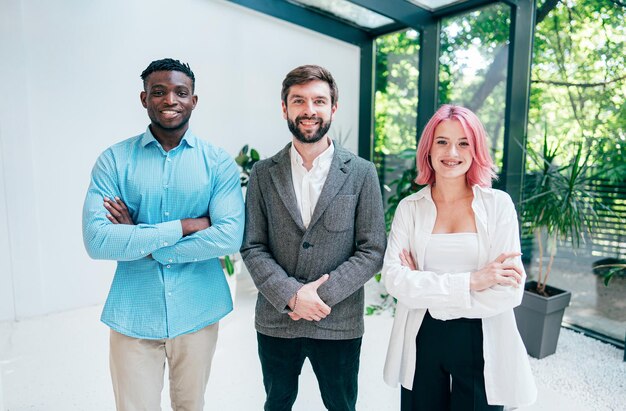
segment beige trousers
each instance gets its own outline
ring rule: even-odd
[[[161,394],[164,383],[164,372],[166,360],[169,368],[170,394],[172,409],[176,411],[202,411],[204,406],[204,396],[217,341],[219,323],[214,323],[194,333],[182,335],[172,339],[153,340],[132,338],[111,330],[110,337],[110,366],[117,411],[154,411],[161,410]]]

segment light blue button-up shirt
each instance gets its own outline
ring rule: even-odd
[[[237,165],[225,151],[197,138],[188,130],[177,147],[166,153],[148,129],[145,133],[116,144],[100,155],[93,169],[83,211],[83,238],[88,254],[95,259],[118,260],[117,267],[101,320],[115,331],[136,338],[162,339],[194,332],[221,319],[232,310],[232,300],[218,257],[238,251],[242,240],[244,224],[244,206]],[[113,224],[106,218],[107,212],[103,205],[104,197],[114,198],[118,196],[125,202],[136,225]],[[180,219],[210,216],[210,228],[183,237]]]

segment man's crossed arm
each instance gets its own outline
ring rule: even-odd
[[[121,224],[136,225],[132,218],[126,205],[118,196],[113,199],[106,197],[104,199],[104,206],[110,214],[105,217],[114,224]],[[197,218],[190,218],[182,219],[181,222],[183,237],[190,235],[202,230],[209,228],[211,224],[209,217],[201,217]]]

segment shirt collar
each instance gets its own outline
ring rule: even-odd
[[[142,137],[141,142],[142,146],[145,147],[149,144],[154,142],[155,144],[159,144],[152,133],[148,125],[145,132]],[[183,136],[180,145],[184,142],[191,147],[195,147],[197,143],[196,142],[197,137],[192,133],[190,129],[188,129]]]
[[[334,154],[335,149],[333,141],[330,138],[326,137],[331,144],[319,155],[313,160],[313,167],[316,167],[320,162],[328,160],[332,161],[332,158]],[[303,160],[301,156],[298,152],[293,144],[291,144],[290,151],[291,162],[298,165],[303,166]]]
[[[426,198],[432,201],[431,186],[428,184],[416,193],[414,198],[415,200],[419,200],[425,198]]]
[[[483,203],[484,199],[484,196],[493,193],[493,189],[488,187],[482,187],[478,185],[473,185],[472,189],[474,197],[472,201],[472,209],[473,209],[478,223],[479,221],[484,227],[486,220],[486,211]],[[411,201],[418,201],[424,199],[434,205],[434,202],[432,198],[432,191],[430,185],[426,185],[426,186],[410,197]]]
[[[432,201],[432,196],[431,185],[429,184],[423,188],[416,193],[414,199],[417,200],[424,198],[428,199]],[[475,199],[478,193],[487,193],[491,191],[492,188],[482,187],[476,184],[472,186],[472,189]]]

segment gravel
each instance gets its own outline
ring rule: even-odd
[[[626,410],[626,364],[623,360],[623,351],[613,346],[585,336],[570,330],[562,328],[556,353],[540,360],[531,358],[531,366],[538,386],[548,388],[563,395],[579,404],[584,404],[586,409],[593,411],[605,411],[609,410],[622,411]]]

